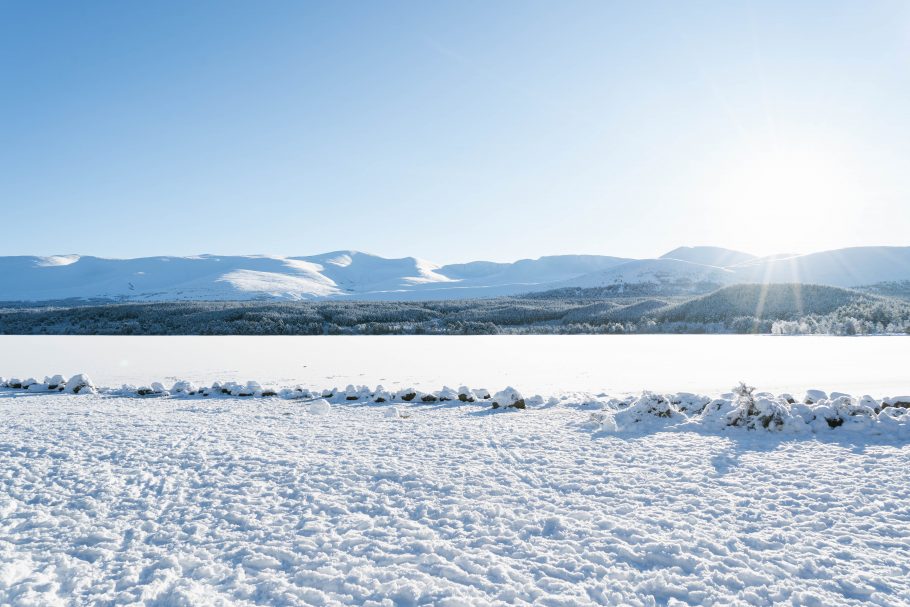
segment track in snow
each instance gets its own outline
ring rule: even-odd
[[[384,406],[336,404],[327,416],[310,415],[294,401],[256,400],[125,399],[95,396],[0,395],[0,604],[292,605],[665,604],[906,604],[910,589],[910,447],[853,436],[791,437],[734,429],[719,436],[680,431],[609,437],[586,426],[590,411],[568,406],[494,413],[474,405],[396,405],[412,415],[405,419],[387,419]]]

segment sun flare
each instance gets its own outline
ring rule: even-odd
[[[860,189],[860,181],[857,177],[857,167],[836,149],[819,144],[808,145],[745,146],[745,151],[724,161],[713,178],[707,193],[708,204],[717,214],[722,229],[728,233],[736,233],[742,247],[760,254],[767,252],[787,252],[800,250],[807,239],[805,226],[812,225],[819,231],[842,231],[849,226],[848,217],[855,213]]]

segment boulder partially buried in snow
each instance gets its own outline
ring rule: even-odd
[[[142,386],[136,389],[136,394],[140,396],[161,396],[165,394],[165,389],[163,385],[159,382],[154,382],[149,386]]]
[[[405,388],[407,389],[399,390],[396,394],[396,398],[407,402],[411,401],[418,396],[418,392],[412,388]]]
[[[827,393],[821,390],[811,389],[807,390],[803,401],[806,404],[813,404],[828,398]]]
[[[195,385],[191,382],[183,380],[175,382],[169,393],[173,395],[195,395],[198,391]]]
[[[493,397],[493,408],[497,409],[502,407],[520,409],[526,409],[526,404],[525,400],[519,391],[512,387],[508,387],[505,389],[496,393]]]
[[[464,402],[475,402],[475,396],[472,390],[466,386],[459,387],[457,397],[459,401]]]
[[[50,377],[45,377],[44,383],[46,384],[49,391],[63,391],[65,387],[66,381],[63,376],[58,374]]]
[[[910,409],[910,396],[896,396],[894,397],[889,397],[884,399],[882,405],[884,407],[894,407],[899,408]]]
[[[66,383],[64,388],[66,393],[75,394],[93,394],[97,392],[96,387],[89,376],[85,374],[77,374],[70,378]]]

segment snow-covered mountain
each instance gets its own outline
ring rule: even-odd
[[[739,282],[759,283],[768,282],[794,282],[846,287],[873,284],[881,282],[910,280],[910,247],[883,247],[853,247],[811,254],[758,259],[735,268]]]
[[[701,246],[699,247],[680,247],[662,255],[659,259],[670,259],[684,261],[697,264],[719,267],[729,267],[754,261],[758,258],[750,254],[717,247]]]
[[[858,247],[805,255],[788,255],[759,258],[744,253],[713,247],[681,247],[657,259],[641,260],[589,255],[563,255],[501,263],[481,261],[440,266],[415,257],[391,259],[354,251],[339,251],[306,257],[230,256],[155,257],[131,259],[111,259],[74,255],[43,257],[0,257],[0,301],[43,301],[75,298],[149,301],[170,300],[214,300],[350,298],[381,300],[408,299],[448,299],[515,294],[569,287],[595,287],[646,283],[675,288],[686,285],[717,285],[764,282],[798,282],[840,286],[856,286],[888,281],[910,280],[910,247]]]
[[[719,285],[729,284],[736,281],[736,272],[727,268],[701,264],[678,259],[661,258],[657,259],[629,260],[603,271],[591,273],[565,282],[560,286],[585,288],[606,286],[619,283],[633,284],[650,283],[673,285],[707,283]]]

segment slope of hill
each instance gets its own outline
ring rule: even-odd
[[[0,286],[0,299],[8,301],[55,300],[74,298],[153,300],[174,299],[243,300],[263,297],[293,299],[334,296],[343,293],[337,284],[322,274],[316,263],[258,256],[235,257],[203,255],[194,257],[159,257],[122,260],[72,256],[64,263],[49,263],[49,258],[33,257],[14,257],[0,258],[0,273],[6,278]]]
[[[667,308],[655,314],[658,321],[700,323],[723,322],[739,317],[747,316],[762,319],[790,320],[812,314],[824,315],[849,305],[874,303],[881,298],[841,288],[816,285],[784,284],[763,285],[750,284],[728,286],[717,291]]]
[[[761,259],[735,268],[738,283],[772,283],[795,282],[846,287],[852,287],[890,281],[910,280],[910,247],[854,247],[784,258],[771,258]]]
[[[391,259],[354,251],[338,251],[319,255],[302,257],[232,256],[155,257],[131,259],[105,259],[79,255],[46,257],[0,257],[0,301],[42,301],[76,299],[99,299],[141,301],[185,300],[219,300],[348,298],[385,300],[408,299],[444,299],[494,296],[521,293],[550,288],[550,284],[614,266],[627,260],[618,258],[583,255],[565,255],[507,263],[478,262],[440,267],[430,262],[412,257]]]
[[[756,257],[750,254],[718,247],[703,246],[695,247],[680,247],[662,255],[659,259],[672,259],[705,265],[725,268],[755,261]]]
[[[625,284],[633,285],[646,283],[660,286],[668,292],[705,292],[713,288],[733,282],[736,276],[731,270],[682,260],[660,259],[630,260],[605,270],[591,273],[557,284],[554,288],[594,288]]]
[[[798,256],[779,256],[756,259],[744,253],[711,247],[682,247],[655,259],[640,260],[588,255],[560,255],[502,263],[482,261],[441,266],[413,257],[390,259],[354,251],[341,251],[302,257],[200,255],[189,257],[154,257],[131,259],[111,259],[74,255],[43,257],[0,257],[0,301],[109,300],[113,301],[250,300],[298,300],[347,298],[361,300],[446,300],[536,293],[557,290],[560,297],[576,292],[600,290],[603,297],[697,295],[728,285],[759,283],[799,283],[846,287],[910,281],[910,247],[858,247]]]

